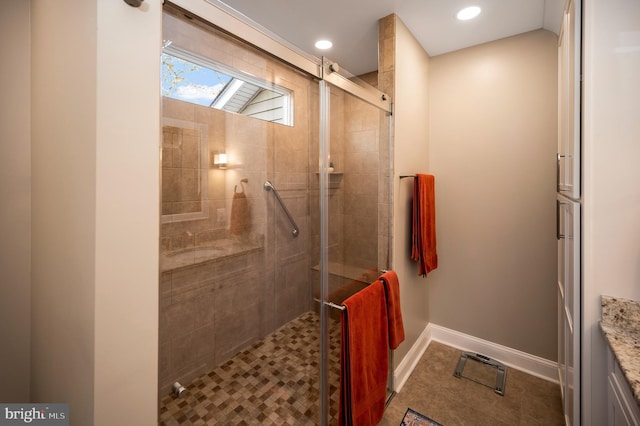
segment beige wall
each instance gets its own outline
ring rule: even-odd
[[[146,1],[141,9],[130,8],[124,2],[64,1],[53,2],[34,0],[32,4],[32,111],[32,308],[31,397],[33,401],[70,403],[71,424],[156,424],[157,396],[158,235],[159,81],[157,70],[161,36],[160,1]]]
[[[430,164],[436,179],[437,228],[439,267],[428,280],[430,313],[432,323],[550,360],[556,360],[556,274],[555,205],[555,167],[557,111],[557,37],[550,32],[539,30],[432,58],[429,78]]]
[[[29,400],[30,304],[31,191],[30,138],[30,2],[22,0],[0,1],[0,39],[5,41],[0,46],[0,55],[5,66],[0,67],[0,81],[4,82],[0,120],[2,139],[0,143],[0,233],[0,269],[2,276],[0,287],[0,340],[2,348],[0,354],[0,402],[21,402]]]
[[[158,368],[158,301],[159,175],[160,111],[158,59],[160,54],[161,26],[161,0],[145,1],[143,7],[135,9],[122,2],[107,2],[97,0],[97,35],[96,188],[95,255],[95,335],[94,403],[95,425],[109,425],[126,422],[139,425],[156,424],[157,405],[156,392]]]
[[[76,4],[70,1],[55,3],[33,0],[32,5],[32,174],[32,318],[31,396],[33,401],[44,402],[53,400],[73,404],[72,416],[82,422],[91,422],[93,418],[95,335],[94,331],[95,269],[95,192],[96,146],[95,142],[96,34],[96,4],[91,2]],[[78,18],[69,20],[70,15]]]
[[[393,252],[392,267],[397,272],[401,287],[401,302],[406,339],[394,353],[394,369],[399,364],[423,331],[429,322],[429,309],[427,293],[431,280],[431,274],[426,280],[418,276],[418,267],[416,262],[410,260],[411,204],[413,187],[411,179],[398,179],[402,174],[430,173],[429,148],[428,88],[427,84],[430,72],[429,57],[399,18],[394,14],[380,20],[380,90],[391,94],[394,105],[393,165],[393,239],[392,248]]]

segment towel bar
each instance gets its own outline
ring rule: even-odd
[[[342,311],[346,309],[346,307],[345,306],[336,304],[332,302],[326,301],[325,300],[324,305],[325,305],[335,309],[338,309]],[[318,303],[323,303],[320,299],[314,298],[314,301]],[[383,274],[387,272],[386,268],[379,271]]]
[[[342,310],[346,309],[345,306],[334,304],[336,303],[328,302],[324,302],[324,305],[337,309]],[[322,303],[322,301],[320,299],[314,298],[314,301],[318,303]]]

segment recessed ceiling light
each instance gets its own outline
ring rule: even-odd
[[[330,49],[332,46],[333,45],[331,41],[327,40],[319,40],[315,43],[315,47],[322,50]]]
[[[476,17],[480,14],[481,10],[481,8],[477,6],[470,6],[459,11],[456,17],[460,20],[468,20],[472,19]]]

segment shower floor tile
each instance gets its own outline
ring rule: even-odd
[[[320,373],[320,322],[317,313],[308,312],[295,319],[207,374],[196,379],[187,386],[188,394],[183,398],[175,398],[171,395],[161,398],[159,413],[160,425],[307,425],[320,424],[320,395],[319,391]],[[329,400],[331,423],[336,423],[339,397],[340,326],[339,321],[329,320]]]

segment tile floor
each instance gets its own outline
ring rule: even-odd
[[[386,410],[380,426],[398,426],[408,407],[446,426],[454,426],[471,425],[475,426],[554,425],[564,425],[559,385],[508,367],[507,372],[504,396],[498,395],[490,388],[464,378],[457,378],[453,376],[461,351],[437,342],[432,342],[429,346],[415,369],[401,390],[392,400]]]
[[[160,400],[159,425],[316,425],[320,423],[319,388],[319,316],[313,312],[307,312],[209,373],[195,380],[187,386],[188,392],[186,397],[178,399],[166,395]],[[329,336],[329,379],[330,391],[329,400],[330,414],[333,418],[332,424],[336,423],[338,407],[339,387],[340,323],[330,319]]]
[[[314,312],[304,314],[209,373],[195,380],[187,386],[188,394],[185,398],[163,397],[160,402],[159,425],[319,425],[319,318]],[[558,425],[564,425],[559,389],[558,385],[508,367],[504,396],[497,395],[492,389],[466,379],[460,379],[453,376],[461,351],[433,341],[403,388],[389,403],[380,426],[399,425],[408,407],[437,421],[445,426]],[[329,405],[332,425],[336,424],[339,393],[339,322],[330,320],[329,382],[330,386]]]

